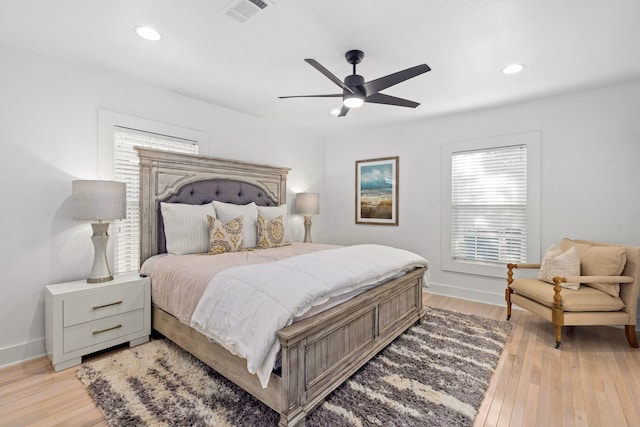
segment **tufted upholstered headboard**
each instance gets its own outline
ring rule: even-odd
[[[237,161],[136,147],[140,161],[140,259],[141,263],[151,256],[166,252],[166,243],[160,206],[160,202],[175,203],[200,204],[209,203],[214,200],[237,204],[255,203],[262,206],[280,205],[286,202],[286,181],[289,168],[278,167]]]

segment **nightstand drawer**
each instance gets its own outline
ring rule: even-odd
[[[64,313],[63,326],[66,327],[131,311],[143,308],[145,300],[144,286],[134,286],[131,287],[74,298],[64,300]]]
[[[84,323],[74,325],[69,327],[65,327],[63,331],[63,352],[67,353],[124,336],[140,331],[144,330],[144,309],[139,309],[125,313]]]

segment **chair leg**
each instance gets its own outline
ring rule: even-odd
[[[507,287],[505,291],[505,298],[507,305],[507,321],[510,320],[511,315],[512,305],[510,298],[511,292],[512,292],[510,287]]]
[[[639,346],[635,330],[635,325],[625,325],[625,331],[627,340],[629,344],[632,348],[639,348]]]
[[[559,348],[561,344],[562,327],[564,324],[564,312],[561,306],[562,305],[555,301],[552,311],[552,321],[554,328],[556,344],[555,348]],[[556,295],[558,296],[559,291],[556,289]],[[556,283],[555,287],[560,288]]]

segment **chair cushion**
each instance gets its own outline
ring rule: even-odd
[[[580,312],[602,312],[619,311],[625,307],[624,302],[618,297],[614,297],[606,293],[591,287],[584,286],[575,291],[571,290],[561,291],[562,305],[564,311]],[[533,300],[548,307],[553,307],[554,286],[536,279],[516,279],[510,286],[512,290],[516,293]]]
[[[586,276],[611,276],[620,275],[624,269],[626,262],[625,248],[621,246],[602,246],[580,243],[567,239],[563,239],[560,245],[561,250],[566,250],[572,247],[576,247],[581,264],[581,275]],[[614,297],[619,297],[620,285],[616,283],[585,283],[584,285],[600,290]]]
[[[557,276],[566,277],[580,275],[580,259],[574,246],[563,252],[557,245],[552,244],[547,250],[543,258],[538,276],[538,280],[553,284],[553,277]],[[559,286],[577,291],[580,287],[580,283],[572,283],[562,282]]]

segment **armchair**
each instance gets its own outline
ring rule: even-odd
[[[513,303],[545,319],[554,325],[556,348],[561,346],[562,326],[609,325],[624,325],[627,341],[632,348],[639,348],[635,329],[640,285],[640,247],[626,246],[577,240],[563,239],[559,247],[565,251],[574,246],[580,257],[580,276],[554,277],[552,284],[533,278],[513,279],[514,271],[520,269],[539,269],[542,264],[508,264],[507,283],[505,294],[507,305],[507,321],[511,316]],[[581,283],[578,290],[567,289],[562,286],[563,283]],[[610,263],[613,258],[617,263]],[[619,283],[619,297],[617,293]]]

